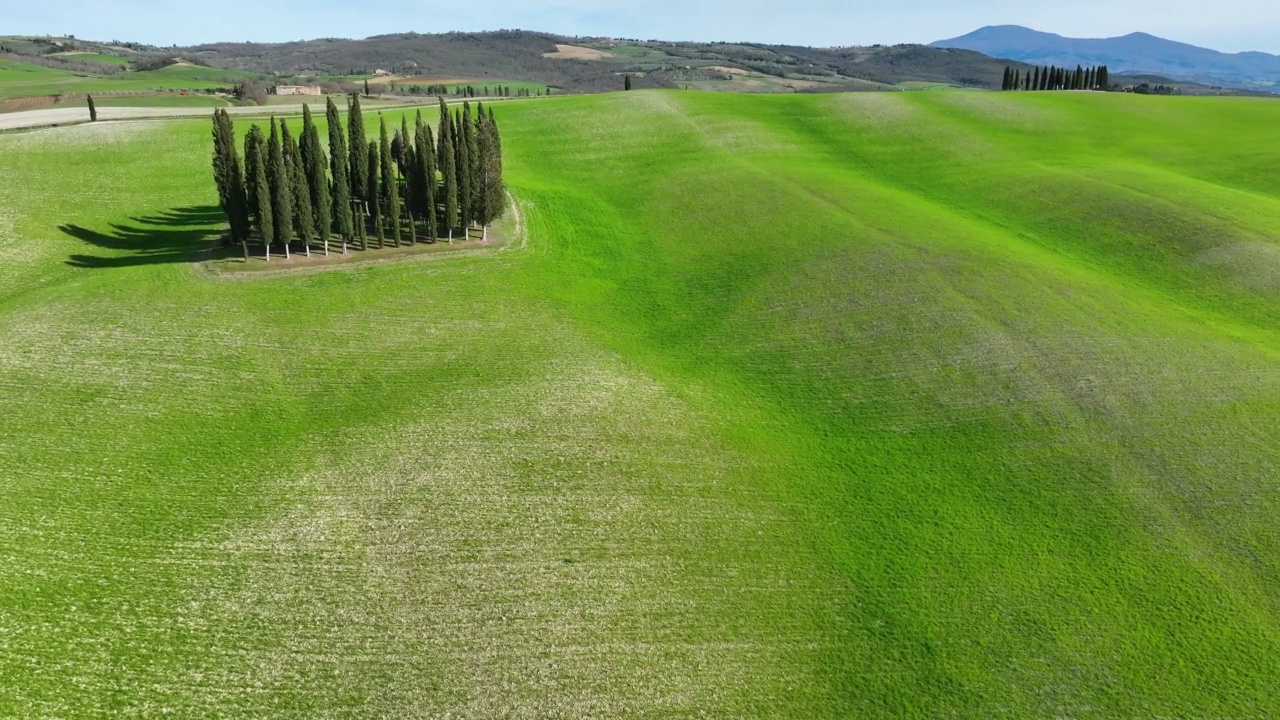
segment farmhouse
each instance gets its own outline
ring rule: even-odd
[[[280,85],[275,87],[275,94],[280,96],[301,95],[310,95],[317,96],[322,95],[322,90],[320,86],[316,85],[290,86],[288,85]]]

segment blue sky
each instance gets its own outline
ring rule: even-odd
[[[1076,37],[1115,36],[1138,30],[1226,51],[1257,50],[1280,53],[1280,3],[1275,0],[964,0],[810,0],[796,4],[777,0],[554,0],[538,3],[511,0],[263,0],[3,0],[8,7],[0,15],[0,34],[73,34],[85,38],[135,40],[157,44],[189,44],[219,40],[281,41],[322,37],[357,37],[401,31],[431,32],[517,28],[568,34],[692,40],[743,40],[825,46],[882,43],[927,42],[959,35],[988,24],[1017,24]],[[215,6],[223,9],[214,17],[206,8]]]

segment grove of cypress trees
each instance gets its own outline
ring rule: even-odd
[[[314,221],[309,187],[298,144],[293,138],[283,118],[281,122],[281,138],[285,160],[285,165],[291,189],[292,198],[294,232],[304,245],[305,254],[310,257],[310,244],[314,236]]]
[[[267,259],[270,259],[270,242],[277,242],[283,245],[287,260],[289,256],[289,245],[293,232],[292,191],[274,116],[270,119],[271,129],[268,141],[268,154],[267,181],[270,188],[272,214],[274,223],[272,236],[267,241]]]
[[[379,174],[379,151],[377,142],[371,140],[365,148],[366,158],[367,176],[366,185],[371,196],[368,204],[375,234],[380,248],[385,247],[385,240],[383,222],[378,190]]]
[[[348,138],[350,146],[350,160],[349,165],[351,185],[351,194],[354,200],[366,202],[371,199],[367,187],[368,172],[367,155],[367,140],[365,134],[365,127],[360,104],[359,96],[353,96],[349,111],[348,124]]]
[[[350,160],[337,106],[332,98],[328,98],[326,112],[328,125],[330,170],[332,178],[331,214],[334,222],[334,227],[342,239],[342,249],[344,256],[347,252],[347,243],[354,234],[351,200]]]
[[[400,243],[401,224],[400,215],[400,196],[396,174],[396,164],[391,149],[385,121],[380,115],[379,156],[379,162],[381,170],[381,199],[385,204],[385,210],[389,217],[392,233],[393,247],[399,247]]]

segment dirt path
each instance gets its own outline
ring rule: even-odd
[[[84,123],[89,121],[87,106],[78,105],[73,107],[60,107],[0,114],[0,132]],[[98,113],[100,121],[111,121],[180,118],[206,118],[212,115],[213,107],[168,108],[158,107],[100,107]],[[302,114],[302,104],[261,107],[232,107],[222,108],[232,115],[265,117],[269,115],[284,116]],[[435,98],[408,101],[402,104],[378,106],[376,110],[391,110],[416,107],[437,107],[437,102]],[[488,98],[486,102],[506,102],[527,101],[531,98],[506,99]],[[462,103],[464,99],[446,100],[450,104]],[[321,115],[323,111],[323,99],[319,104]]]

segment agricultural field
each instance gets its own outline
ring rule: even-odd
[[[1280,103],[1246,98],[1174,98],[1095,93],[941,92],[771,95],[649,91],[495,104],[514,204],[491,250],[227,277],[196,261],[219,229],[207,120],[117,121],[0,136],[0,716],[511,717],[1266,717],[1280,714],[1274,668],[1280,664],[1280,328]]]
[[[64,94],[107,93],[142,93],[181,90],[205,90],[230,87],[236,83],[258,76],[241,71],[219,70],[189,65],[174,65],[157,70],[143,71],[129,71],[107,75],[96,75],[8,60],[0,60],[0,100]]]

